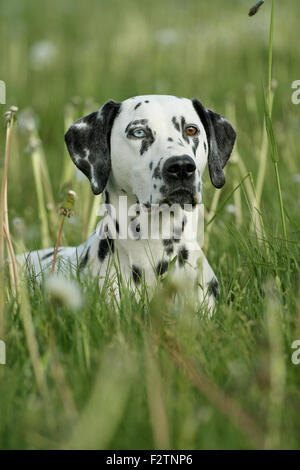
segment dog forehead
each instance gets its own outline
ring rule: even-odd
[[[186,98],[180,98],[169,95],[143,95],[130,98],[122,102],[121,108],[118,118],[120,124],[127,124],[131,121],[146,119],[151,123],[162,119],[166,122],[170,121],[170,126],[174,117],[179,118],[182,116],[188,121],[193,122],[199,121],[199,117],[194,108],[191,100]]]

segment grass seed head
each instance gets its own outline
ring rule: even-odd
[[[259,1],[250,9],[249,14],[250,17],[254,16],[258,11],[263,4],[264,2],[265,1],[261,0]]]
[[[68,190],[67,196],[63,204],[60,209],[60,214],[65,216],[70,217],[72,214],[73,216],[73,206],[77,197],[76,193],[74,191],[70,190],[69,192]]]

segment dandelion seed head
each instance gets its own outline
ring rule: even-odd
[[[78,310],[82,305],[82,296],[81,291],[78,285],[75,281],[69,280],[60,275],[52,275],[46,280],[45,285],[46,291],[53,302],[54,302],[72,309],[73,310]]]
[[[20,112],[18,116],[18,128],[26,132],[31,132],[35,130],[37,126],[37,120],[36,116],[31,108],[27,108]]]

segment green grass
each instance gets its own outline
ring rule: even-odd
[[[267,0],[255,17],[249,18],[247,14],[254,1],[242,0],[187,1],[121,0],[58,1],[3,0],[0,5],[0,77],[7,85],[7,106],[2,105],[3,113],[12,105],[18,105],[18,127],[14,130],[8,180],[9,218],[14,244],[20,246],[19,234],[14,230],[14,218],[22,218],[25,224],[22,239],[28,249],[40,247],[44,210],[51,240],[54,246],[58,227],[57,215],[43,207],[34,182],[34,171],[32,153],[26,152],[30,135],[24,131],[24,110],[29,107],[36,113],[42,148],[38,147],[36,159],[40,162],[44,152],[57,208],[63,199],[63,171],[70,171],[63,139],[65,123],[97,108],[88,98],[99,105],[110,98],[121,100],[141,93],[160,93],[199,98],[207,106],[235,121],[238,138],[233,158],[226,171],[226,186],[221,190],[215,218],[211,221],[207,256],[220,281],[221,294],[215,315],[210,321],[188,304],[173,303],[173,287],[167,281],[150,304],[145,296],[137,303],[124,288],[120,305],[116,309],[106,291],[100,293],[95,280],[80,284],[84,300],[83,307],[76,311],[51,303],[44,290],[21,288],[21,305],[17,304],[10,291],[8,277],[4,285],[6,330],[7,365],[0,365],[0,448],[187,448],[192,449],[299,448],[300,426],[298,415],[300,395],[300,366],[291,364],[292,342],[300,338],[299,279],[300,185],[293,178],[300,170],[300,146],[299,137],[300,107],[291,103],[291,82],[300,78],[298,21],[300,10],[298,1],[275,2],[272,77],[276,79],[271,124],[278,154],[278,174],[274,174],[273,152],[268,152],[260,207],[266,240],[259,240],[253,227],[254,205],[250,176],[242,180],[250,172],[255,188],[261,169],[261,151],[266,110],[261,90],[263,84],[267,91],[269,80],[269,29],[272,2]],[[78,194],[74,217],[64,223],[64,243],[79,245],[85,238],[93,200],[87,180],[81,180],[71,171],[71,184]],[[34,64],[32,57],[34,44],[47,39],[56,49],[56,55],[49,64]],[[214,214],[210,210],[216,194],[206,173],[204,199],[209,221]],[[39,351],[38,357],[27,345],[30,314]],[[227,211],[227,205],[241,203],[240,217]],[[5,129],[2,117],[0,144],[4,155]],[[276,176],[280,176],[282,208],[279,202]],[[282,218],[286,222],[287,244],[283,235]],[[44,190],[45,206],[49,198]]]

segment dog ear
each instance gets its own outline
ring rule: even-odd
[[[236,132],[228,121],[222,116],[212,111],[205,108],[198,99],[194,98],[192,101],[194,107],[205,129],[207,136],[209,149],[208,150],[208,164],[210,176],[213,185],[217,188],[221,188],[225,183],[225,176],[223,170],[232,152],[236,137]]]
[[[103,105],[97,112],[94,112],[80,119],[73,124],[71,126],[65,135],[65,140],[71,159],[80,170],[89,178],[94,195],[100,194],[104,189],[107,183],[111,169],[110,146],[110,141],[111,131],[114,120],[120,109],[121,104],[117,102],[110,100]]]

